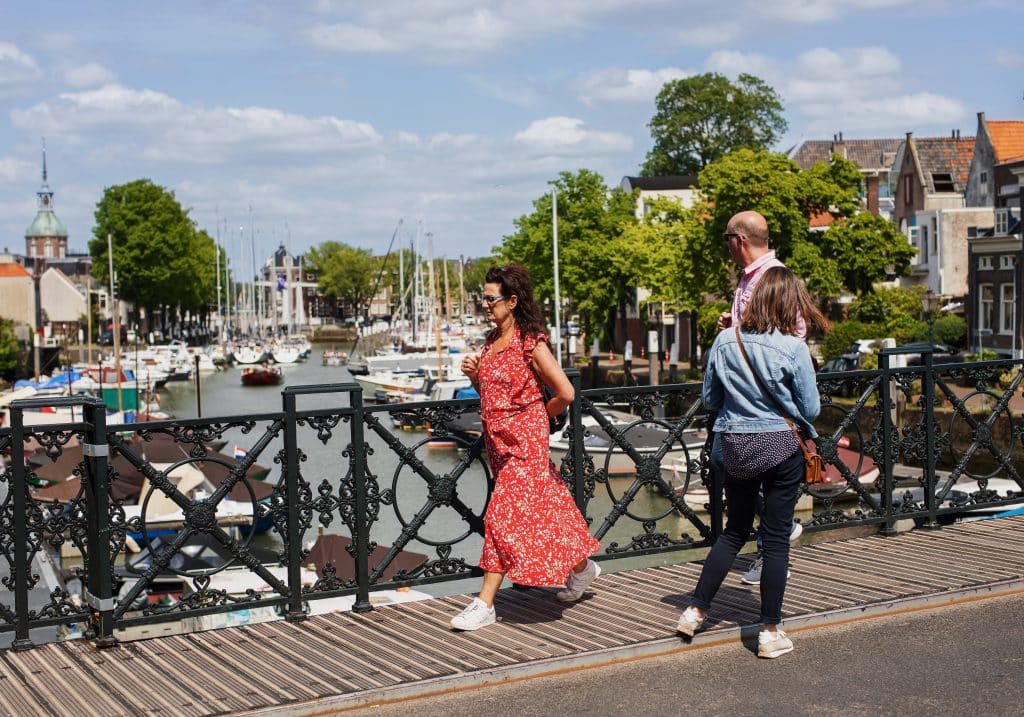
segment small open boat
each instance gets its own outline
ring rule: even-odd
[[[241,381],[244,386],[275,386],[280,384],[282,380],[282,372],[280,368],[276,366],[255,366],[251,367],[246,367],[241,370]]]

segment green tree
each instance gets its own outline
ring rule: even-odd
[[[640,171],[646,176],[684,174],[696,174],[713,162],[740,148],[762,149],[773,145],[787,128],[780,99],[774,89],[757,77],[742,73],[735,84],[716,72],[666,82],[656,98],[656,111],[649,124],[654,143]]]
[[[6,319],[0,318],[0,373],[8,374],[18,367],[18,343],[15,333],[13,321]]]
[[[908,315],[919,319],[923,312],[921,297],[924,291],[924,287],[905,288],[901,287],[877,287],[872,292],[863,294],[855,299],[850,305],[849,312],[850,319],[868,323],[883,323],[890,317],[900,315]]]
[[[701,190],[707,200],[709,247],[717,246],[724,257],[728,249],[721,238],[731,217],[738,212],[751,209],[760,212],[767,221],[771,245],[782,261],[803,278],[811,292],[823,297],[837,297],[845,291],[858,294],[870,291],[872,284],[887,277],[890,272],[905,273],[913,253],[905,239],[883,220],[858,212],[859,172],[853,164],[835,155],[829,164],[822,162],[805,171],[782,154],[741,149],[708,166],[700,175]],[[833,227],[825,232],[809,232],[810,218],[828,214],[833,220]]]
[[[816,243],[819,248],[822,261],[831,262],[835,271],[841,278],[843,287],[859,296],[871,293],[875,284],[893,275],[900,276],[907,274],[916,251],[890,221],[866,212],[861,212],[834,222],[824,233]],[[919,310],[921,305],[919,298],[917,304]]]
[[[380,271],[383,258],[375,258],[368,249],[358,248],[336,241],[329,241],[311,249],[307,255],[307,261],[317,274],[319,290],[326,296],[337,298],[343,307],[348,307],[354,314],[361,314],[372,295],[377,276]]]
[[[170,191],[144,178],[129,183],[106,188],[95,212],[94,238],[89,242],[93,276],[105,286],[109,282],[108,234],[113,248],[113,265],[121,298],[147,309],[147,316],[152,316],[155,309],[161,309],[166,317],[168,308],[202,311],[215,295],[215,247],[208,235],[197,233],[194,223]]]
[[[557,192],[560,277],[560,295],[567,304],[565,313],[579,313],[585,330],[589,335],[596,326],[607,340],[615,341],[615,311],[623,311],[640,278],[640,270],[636,260],[643,250],[623,235],[625,228],[636,223],[634,197],[620,188],[609,189],[599,174],[582,168],[577,173],[563,172],[552,183]],[[515,220],[517,232],[504,238],[502,245],[494,250],[501,260],[522,263],[530,270],[538,300],[553,299],[553,284],[552,196],[547,192],[533,202],[534,211]]]

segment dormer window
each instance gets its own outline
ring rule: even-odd
[[[952,177],[950,173],[946,172],[947,173],[932,173],[932,178],[935,192],[955,192],[956,188]]]

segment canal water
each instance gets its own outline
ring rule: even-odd
[[[427,483],[376,434],[367,428],[366,437],[372,452],[368,457],[368,469],[377,478],[380,489],[393,491],[394,504],[381,506],[379,515],[371,531],[371,540],[387,547],[399,537],[404,524],[427,503]],[[202,375],[200,389],[202,418],[239,418],[282,409],[281,387],[243,387],[239,368],[232,368]],[[300,428],[299,447],[305,456],[300,469],[315,492],[323,482],[334,496],[347,468],[348,423],[339,424],[327,444],[318,441],[313,427]],[[418,533],[418,538],[405,549],[437,557],[434,546],[467,536],[452,547],[452,557],[460,557],[475,566],[481,546],[481,538],[472,532],[464,518],[452,507],[436,507]],[[394,429],[384,413],[377,416],[405,446],[416,447],[416,456],[437,475],[452,472],[461,460],[456,449],[427,448],[425,432]],[[322,366],[318,358],[323,347],[315,347],[308,362],[283,366],[284,385],[335,385],[353,380],[345,367]],[[179,419],[195,418],[199,411],[195,382],[170,383],[161,395],[161,408]],[[486,477],[483,462],[476,462],[457,479],[458,496],[478,515],[482,515],[486,494]],[[629,510],[640,519],[659,516],[667,510],[668,500],[652,491],[641,489]],[[614,542],[623,547],[643,531],[641,523],[624,515],[602,541],[605,548]],[[261,422],[248,433],[232,428],[223,436],[229,441],[223,452],[232,454],[236,448],[250,451],[269,422]],[[298,405],[299,411],[348,406],[346,394],[300,395]],[[699,533],[685,518],[674,512],[657,521],[657,528],[677,540],[683,532],[699,540]],[[599,485],[588,510],[596,530],[613,504],[604,485]],[[308,548],[321,528],[326,533],[350,534],[335,510],[330,524],[320,523],[321,513],[313,515],[313,526],[305,541]],[[282,467],[272,459],[283,446],[279,438],[257,458],[258,463],[271,469],[267,480],[278,481]],[[271,531],[257,538],[264,548],[280,548],[278,537]],[[631,479],[614,479],[611,488],[619,496],[630,486]]]

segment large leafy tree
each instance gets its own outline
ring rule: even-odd
[[[14,329],[14,324],[11,320],[0,318],[0,373],[6,374],[14,370],[18,365],[18,344]]]
[[[355,313],[361,313],[372,296],[374,286],[381,267],[382,258],[375,258],[368,249],[358,248],[337,241],[327,241],[310,250],[306,258],[317,275],[319,289],[323,295],[336,298],[341,304]]]
[[[716,73],[707,73],[687,78],[670,81],[663,86],[656,99],[656,111],[649,124],[654,143],[640,171],[647,176],[685,174],[696,174],[713,162],[740,148],[764,149],[774,144],[787,128],[780,99],[774,89],[757,77],[742,73],[735,83]]]
[[[858,212],[860,175],[854,164],[835,156],[830,163],[822,162],[804,171],[782,154],[742,149],[708,166],[700,176],[701,190],[707,201],[708,248],[711,255],[716,251],[726,257],[727,249],[721,239],[730,217],[741,210],[756,210],[766,218],[771,244],[781,259],[804,279],[811,291],[821,296],[836,297],[845,292],[860,294],[870,290],[872,284],[894,273],[899,276],[907,271],[912,254],[905,239],[884,221]],[[809,232],[811,217],[827,217],[833,225],[825,232]],[[712,270],[719,264],[710,263]]]
[[[170,191],[145,178],[106,188],[95,210],[94,238],[89,242],[93,276],[105,285],[109,282],[108,235],[113,249],[113,266],[121,298],[147,309],[148,317],[158,308],[167,316],[167,308],[203,313],[216,298],[216,246],[207,233],[197,231],[194,223]]]
[[[575,173],[563,172],[551,183],[557,193],[557,209],[561,297],[567,302],[566,311],[580,313],[586,332],[598,326],[606,338],[614,340],[615,312],[623,309],[641,277],[636,259],[642,254],[631,238],[624,236],[624,229],[636,222],[634,197],[620,188],[608,189],[599,173],[582,169]],[[496,251],[502,261],[514,261],[527,266],[535,283],[535,294],[539,300],[552,299],[554,294],[552,196],[547,192],[533,202],[534,211],[515,220],[517,231],[506,237]]]

